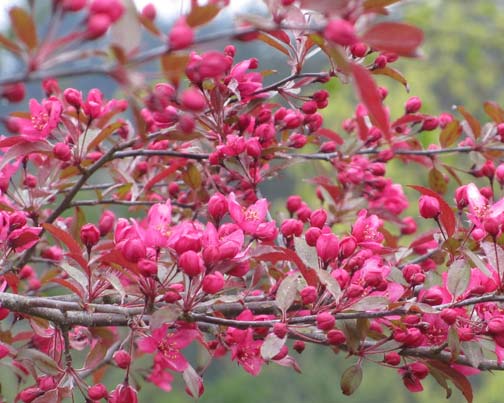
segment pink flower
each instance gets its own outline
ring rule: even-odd
[[[17,118],[16,121],[19,126],[19,130],[23,139],[30,142],[38,141],[47,137],[59,124],[62,111],[62,106],[59,100],[55,98],[50,98],[48,99],[44,99],[41,104],[36,100],[32,98],[29,102],[29,106],[31,119]]]
[[[504,198],[493,204],[490,204],[489,200],[484,196],[481,193],[474,183],[471,183],[465,186],[467,199],[469,206],[469,212],[468,217],[477,228],[483,228],[483,225],[486,218],[496,218],[504,212]]]
[[[246,209],[245,209],[236,201],[236,197],[234,193],[231,193],[228,198],[229,213],[234,222],[246,233],[254,236],[260,224],[263,223],[267,215],[268,203],[266,199],[260,199]]]
[[[152,206],[149,210],[147,217],[147,229],[143,232],[143,237],[147,246],[155,248],[165,247],[167,243],[171,219],[172,210],[170,200],[168,200],[163,204],[159,203]]]
[[[245,332],[240,335],[239,341],[231,347],[231,356],[232,360],[236,360],[244,369],[246,371],[252,375],[257,376],[261,371],[264,361],[261,356],[260,350],[262,342],[253,338],[253,330],[249,328],[249,329],[237,332]]]
[[[174,332],[168,333],[168,324],[164,325],[154,330],[151,335],[140,339],[137,343],[139,351],[146,353],[155,353],[155,363],[164,369],[169,369],[178,372],[182,372],[187,368],[188,363],[184,356],[181,354],[180,350],[190,345],[197,336],[197,331],[192,329],[180,329]]]

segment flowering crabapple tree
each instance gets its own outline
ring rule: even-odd
[[[489,118],[483,125],[464,108],[434,116],[423,114],[421,99],[410,97],[401,116],[391,116],[387,106],[387,89],[375,85],[374,75],[384,75],[407,86],[407,81],[393,65],[398,58],[418,56],[423,34],[418,28],[386,18],[388,6],[400,0],[264,0],[268,14],[240,16],[233,29],[204,35],[199,31],[229,5],[227,0],[213,0],[202,4],[194,0],[166,33],[156,25],[156,10],[151,4],[138,11],[130,0],[53,0],[47,21],[35,21],[34,3],[9,9],[11,34],[0,36],[0,45],[23,65],[20,73],[0,78],[0,93],[5,102],[14,103],[25,99],[25,84],[40,81],[46,97],[29,100],[29,109],[2,116],[4,128],[0,143],[0,259],[0,364],[13,370],[19,382],[16,401],[39,403],[71,399],[116,403],[137,402],[140,377],[168,392],[176,375],[184,379],[189,396],[201,396],[205,371],[213,360],[230,359],[251,375],[259,375],[264,365],[280,365],[301,372],[295,358],[313,343],[348,356],[348,367],[341,376],[341,391],[347,396],[357,391],[366,365],[387,367],[412,392],[422,391],[422,380],[431,375],[450,396],[452,387],[458,388],[469,403],[474,399],[468,376],[484,371],[504,369],[504,236],[504,200],[499,197],[504,181],[504,109],[489,101],[483,107]],[[318,163],[325,174],[310,179],[318,201],[288,195],[283,212],[274,218],[260,186],[295,164]],[[321,112],[331,101],[323,84],[336,79],[354,86],[360,102],[339,130],[325,125]],[[237,59],[233,42],[260,42],[284,57],[291,72],[282,76],[261,69],[260,59]],[[106,99],[99,89],[60,88],[59,79],[98,74],[113,78],[122,91],[124,99]],[[394,183],[386,174],[389,161],[412,164],[424,170],[427,185]],[[319,51],[327,57],[327,68],[310,72],[304,64]],[[207,351],[205,363],[189,362],[185,349],[194,344]],[[403,216],[409,203],[402,186],[408,184],[420,197],[410,202],[420,214]],[[159,66],[163,79],[153,84],[142,71],[144,65]],[[108,388],[101,382],[109,371],[120,372],[122,383]],[[442,159],[457,152],[470,160],[457,166]],[[421,144],[418,134],[437,130],[433,144]],[[226,48],[202,51],[219,39],[228,41]],[[66,18],[77,18],[83,23],[65,32]],[[156,48],[145,47],[147,34],[159,42]],[[85,217],[93,211],[101,215],[95,223]]]

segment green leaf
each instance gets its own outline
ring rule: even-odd
[[[16,360],[27,360],[34,363],[37,368],[45,374],[53,375],[57,375],[62,373],[63,371],[58,365],[54,359],[40,351],[29,348],[19,350],[16,356]]]
[[[448,271],[447,280],[447,288],[450,293],[456,298],[463,294],[466,290],[469,284],[470,278],[470,268],[468,264],[463,259],[459,259],[453,263],[450,267]]]
[[[277,291],[275,300],[276,304],[281,311],[285,314],[295,300],[297,293],[297,283],[299,275],[298,273],[294,273],[296,274],[291,274],[284,278],[280,284]]]
[[[278,354],[284,345],[286,341],[286,336],[282,339],[278,338],[274,333],[269,333],[264,340],[263,344],[261,346],[260,353],[261,351],[261,356],[265,361],[269,361]]]
[[[357,390],[361,383],[363,375],[361,366],[359,364],[355,364],[344,371],[341,377],[340,382],[340,386],[343,394],[349,396],[353,394]]]
[[[309,246],[306,242],[304,238],[299,237],[295,237],[294,240],[295,251],[305,265],[309,268],[317,269],[319,266],[319,259],[315,247]]]
[[[463,251],[463,252],[481,272],[487,276],[487,277],[492,278],[492,274],[486,266],[486,264],[482,261],[480,257],[475,254],[475,253],[468,249],[467,249]]]
[[[67,263],[68,262],[62,262],[58,265],[63,270],[74,280],[79,284],[83,291],[88,289],[88,278],[83,272]]]
[[[170,324],[176,321],[180,317],[182,313],[182,309],[177,305],[173,304],[169,304],[154,312],[151,317],[150,321],[150,325],[151,331],[162,326],[162,325],[166,323]]]
[[[320,269],[316,269],[317,275],[321,283],[325,286],[327,291],[332,295],[336,303],[338,302],[341,297],[342,293],[341,288],[337,280],[332,277],[330,273],[324,270]]]

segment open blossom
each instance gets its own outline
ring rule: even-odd
[[[258,228],[265,220],[267,214],[268,204],[267,199],[260,199],[252,205],[245,209],[236,201],[236,197],[234,193],[231,193],[228,198],[228,202],[229,212],[234,222],[246,233],[252,235],[256,235]]]
[[[481,230],[484,226],[484,221],[488,218],[498,218],[504,211],[504,198],[493,204],[484,196],[481,193],[474,183],[471,183],[465,186],[466,191],[465,192],[469,206],[469,212],[468,217],[475,226]]]
[[[197,336],[197,331],[192,329],[180,329],[174,332],[168,332],[168,324],[165,324],[154,330],[151,335],[139,339],[137,343],[139,351],[150,354],[155,353],[154,359],[156,364],[168,369],[178,372],[182,372],[189,366],[187,361],[180,351],[190,345]]]
[[[31,118],[30,119],[16,118],[16,122],[19,126],[19,131],[23,139],[31,142],[38,141],[47,137],[57,126],[59,124],[62,111],[62,106],[59,100],[55,98],[48,98],[50,99],[45,99],[40,103],[34,99],[29,100],[29,106]]]

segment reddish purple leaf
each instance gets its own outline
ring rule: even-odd
[[[424,36],[422,30],[416,27],[407,24],[394,22],[383,22],[373,26],[365,32],[361,38],[361,40],[373,48],[389,52],[395,53],[401,56],[417,56],[417,49],[422,42]]]
[[[387,140],[390,141],[389,119],[383,105],[381,95],[376,84],[368,70],[357,64],[351,64],[351,70],[353,75],[360,99],[366,107],[371,118],[374,122],[376,126],[380,129]]]

